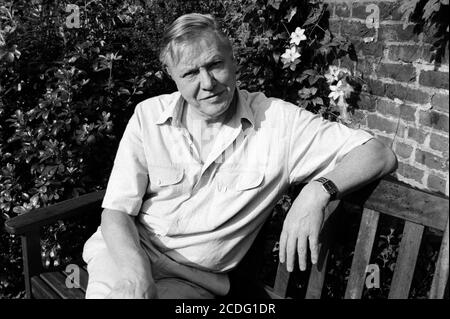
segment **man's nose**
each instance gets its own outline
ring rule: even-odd
[[[206,70],[200,70],[200,84],[202,89],[207,90],[212,90],[214,87],[216,83],[216,81],[214,77],[211,73]]]

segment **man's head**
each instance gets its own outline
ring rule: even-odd
[[[162,41],[160,59],[169,74],[175,82],[178,89],[184,98],[193,108],[196,113],[207,120],[215,119],[224,114],[228,109],[233,99],[236,83],[236,67],[230,42],[220,29],[219,25],[210,15],[194,14],[188,14],[180,17],[171,24],[165,32]]]

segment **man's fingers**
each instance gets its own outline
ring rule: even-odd
[[[309,237],[309,246],[311,253],[311,260],[312,264],[316,264],[318,260],[319,249],[318,248],[318,235],[316,234],[311,234]]]
[[[285,249],[286,249],[287,235],[285,231],[282,231],[279,242],[279,259],[280,263],[284,263],[286,258]]]
[[[306,236],[300,236],[298,239],[297,244],[297,248],[299,263],[299,267],[301,271],[304,271],[306,268],[307,245],[307,240]]]
[[[292,272],[294,267],[296,250],[297,238],[294,234],[290,234],[287,239],[286,252],[286,264],[287,270],[288,272]]]

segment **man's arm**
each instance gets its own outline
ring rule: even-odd
[[[330,195],[323,189],[321,183],[313,181],[305,186],[294,201],[285,219],[280,239],[280,249],[279,254],[280,262],[286,262],[287,270],[292,272],[294,264],[296,250],[299,258],[299,266],[301,270],[306,270],[306,261],[308,241],[311,252],[311,260],[314,265],[317,261],[318,255],[318,239],[324,216],[324,211],[330,199]],[[363,186],[393,171],[397,164],[396,157],[392,151],[376,139],[372,139],[365,143],[355,148],[346,155],[334,170],[323,176],[334,182],[339,189],[338,198]]]
[[[150,261],[149,260],[140,244],[138,232],[134,221],[134,217],[120,211],[105,209],[102,214],[101,226],[102,234],[111,255],[117,266],[121,272],[121,276],[108,298],[130,298],[134,299],[139,298],[143,298],[147,299],[156,297],[156,288],[152,277]]]

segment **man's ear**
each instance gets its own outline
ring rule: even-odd
[[[169,67],[166,65],[165,66],[164,64],[163,69],[168,76],[172,79],[173,79],[172,76],[172,74]]]

